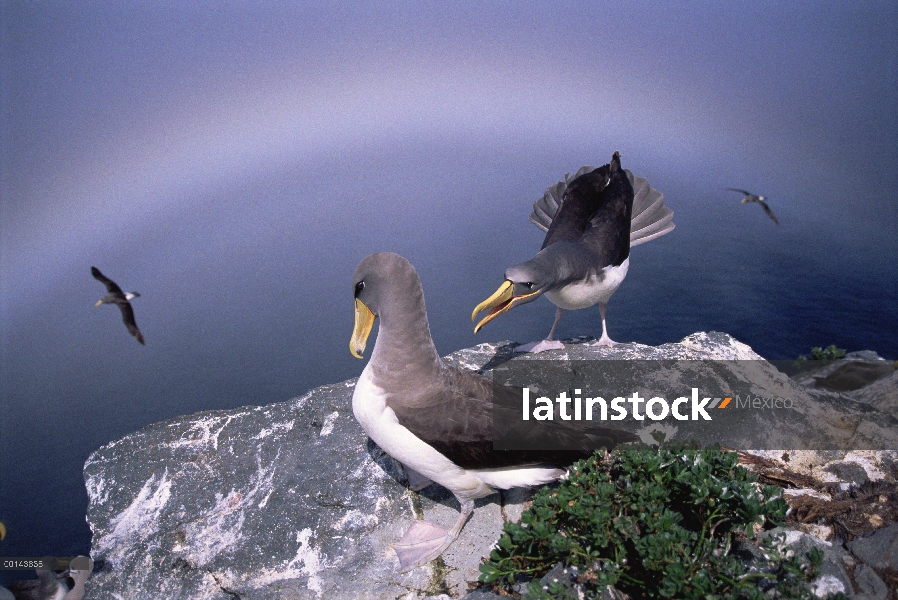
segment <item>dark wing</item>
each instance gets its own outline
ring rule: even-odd
[[[736,191],[748,196],[753,196],[754,194],[745,190],[736,188],[726,188],[727,190],[732,191]]]
[[[767,215],[778,225],[778,220],[775,216],[772,211],[767,204],[767,203],[759,199],[758,202],[762,207]]]
[[[675,228],[672,221],[673,211],[664,204],[663,194],[650,186],[645,178],[634,176],[630,170],[624,170],[634,190],[634,200],[632,208],[630,239],[630,246],[642,244],[667,234]],[[548,187],[542,198],[533,204],[533,209],[529,220],[546,233],[564,203],[564,195],[569,184],[580,176],[595,170],[593,167],[584,166],[572,177],[566,173],[564,180]]]
[[[119,286],[113,281],[102,274],[97,268],[92,266],[91,268],[91,272],[94,278],[103,283],[106,287],[108,292],[111,294],[124,297],[124,294]]]
[[[124,322],[128,330],[137,340],[140,344],[145,345],[144,339],[136,324],[134,313],[131,304],[126,300],[115,301],[122,313],[123,322]]]
[[[561,205],[554,216],[545,236],[541,249],[558,242],[575,242],[580,240],[584,234],[591,226],[591,220],[602,205],[603,193],[608,184],[608,165],[576,177],[569,183],[563,194]]]
[[[585,166],[580,168],[572,178],[569,173],[565,175],[564,179],[546,189],[543,198],[534,203],[534,209],[530,216],[530,221],[532,222],[543,231],[547,232],[560,208],[564,202],[564,194],[569,184],[578,177],[595,169],[590,166]]]
[[[462,468],[496,468],[548,464],[558,467],[565,467],[590,454],[592,450],[602,446],[610,447],[622,442],[635,440],[636,436],[627,432],[590,427],[591,435],[584,435],[582,431],[567,430],[553,421],[534,426],[523,422],[521,410],[521,393],[519,389],[501,388],[496,392],[504,397],[498,399],[498,409],[494,412],[494,392],[491,380],[474,373],[447,367],[440,381],[422,390],[409,402],[396,403],[386,402],[394,411],[400,423],[425,442],[432,446]],[[571,448],[567,450],[495,450],[493,446],[497,431],[493,426],[495,417],[501,419],[499,436],[514,437],[524,447],[540,445],[544,448]],[[533,444],[526,443],[528,437],[533,437]]]

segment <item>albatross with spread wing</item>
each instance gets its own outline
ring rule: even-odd
[[[101,273],[98,268],[91,266],[91,272],[94,278],[101,282],[106,286],[108,293],[97,302],[95,306],[99,306],[103,304],[116,304],[121,310],[123,321],[129,331],[137,340],[140,344],[145,345],[144,339],[136,324],[133,309],[129,301],[133,298],[141,296],[136,292],[132,292],[124,293],[116,283]]]

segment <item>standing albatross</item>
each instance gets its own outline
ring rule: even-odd
[[[140,344],[145,345],[144,339],[136,324],[133,309],[129,301],[130,299],[141,296],[136,292],[132,292],[124,293],[116,283],[102,274],[97,268],[92,266],[91,271],[94,278],[101,282],[106,286],[108,293],[95,304],[97,307],[103,304],[116,304],[121,310],[123,321],[129,331],[137,340]]]
[[[472,313],[472,322],[484,310],[491,310],[475,327],[475,334],[487,323],[513,307],[533,301],[544,294],[557,308],[554,322],[546,340],[518,346],[518,352],[540,352],[564,347],[553,337],[564,310],[583,309],[599,303],[603,331],[598,346],[611,346],[616,344],[608,335],[605,317],[607,302],[625,278],[628,270],[630,247],[655,239],[674,230],[673,211],[664,205],[663,195],[644,180],[621,168],[619,152],[615,152],[610,163],[599,168],[583,167],[575,175],[548,188],[543,198],[536,202],[530,220],[547,233],[540,251],[532,260],[507,268],[505,281],[493,295],[479,304]]]
[[[462,512],[449,532],[422,520],[415,520],[394,548],[404,572],[438,557],[457,537],[474,508],[474,500],[492,494],[496,488],[505,489],[545,484],[562,476],[569,465],[602,446],[609,448],[638,438],[631,433],[590,425],[587,436],[579,431],[577,451],[497,451],[493,449],[493,385],[485,376],[446,365],[437,353],[430,334],[421,282],[410,261],[395,253],[375,253],[363,259],[354,272],[355,322],[350,344],[350,353],[361,359],[376,317],[381,320],[372,355],[357,383],[352,397],[353,413],[369,437],[386,452],[404,465],[413,489],[420,489],[435,481],[454,493]],[[542,438],[571,440],[549,426],[539,432]],[[513,418],[521,419],[517,408]]]

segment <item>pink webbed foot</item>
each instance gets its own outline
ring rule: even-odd
[[[606,316],[606,312],[607,304],[603,301],[600,305],[600,311],[602,327],[602,334],[599,340],[590,346],[607,347],[613,347],[619,343],[611,340],[607,333]]]
[[[616,342],[610,339],[607,335],[603,335],[599,340],[589,346],[600,347],[613,347],[619,344],[619,342]]]
[[[544,340],[537,342],[532,342],[516,347],[514,352],[525,353],[539,353],[550,350],[559,350],[564,348],[564,346],[561,342],[554,340]]]
[[[539,353],[550,350],[560,350],[564,348],[562,343],[554,339],[555,333],[563,312],[562,308],[557,308],[555,318],[551,329],[546,339],[541,341],[524,344],[515,348],[515,352],[525,353]]]
[[[399,560],[401,572],[405,572],[431,561],[438,557],[454,538],[450,538],[447,531],[431,523],[421,520],[415,520],[400,540],[393,546]]]

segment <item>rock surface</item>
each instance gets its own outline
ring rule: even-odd
[[[436,484],[417,493],[407,490],[404,469],[368,440],[353,417],[350,403],[355,380],[317,388],[296,399],[266,406],[203,412],[154,424],[96,450],[83,468],[89,497],[88,518],[93,534],[92,557],[98,566],[87,585],[87,600],[185,598],[196,600],[316,598],[411,598],[464,596],[478,575],[479,564],[498,538],[504,521],[518,518],[529,493],[519,489],[482,499],[458,540],[436,561],[401,575],[391,544],[398,540],[413,518],[424,518],[448,528],[456,521],[459,506],[451,494]],[[763,360],[747,346],[722,333],[698,333],[676,343],[656,347],[628,344],[609,349],[592,347],[577,339],[562,350],[514,360],[605,358]],[[854,396],[802,387],[772,370],[769,377],[829,416],[830,430],[841,436],[885,436],[898,449],[898,422]],[[894,480],[895,453],[796,453],[788,465],[812,475],[838,481],[840,475],[824,469],[833,461],[852,465],[872,481]],[[485,344],[449,355],[447,361],[467,369],[492,368],[512,358],[513,344]],[[864,431],[858,431],[857,411],[876,418]],[[878,589],[875,579],[865,577],[865,589]],[[481,590],[470,597],[491,597]]]
[[[861,560],[872,567],[878,569],[887,569],[898,572],[898,524],[894,524],[881,529],[868,536],[858,538],[848,543],[849,549]]]
[[[898,361],[887,361],[872,351],[859,351],[846,354],[843,360],[829,361],[808,361],[809,368],[794,379],[801,384],[816,388],[842,392],[846,395],[872,405],[878,410],[898,418]],[[821,367],[813,368],[815,362],[819,362]]]
[[[856,396],[863,401],[867,402],[882,412],[898,418],[898,371],[893,370],[890,375],[877,380],[870,384],[856,391],[848,392],[848,394]]]

